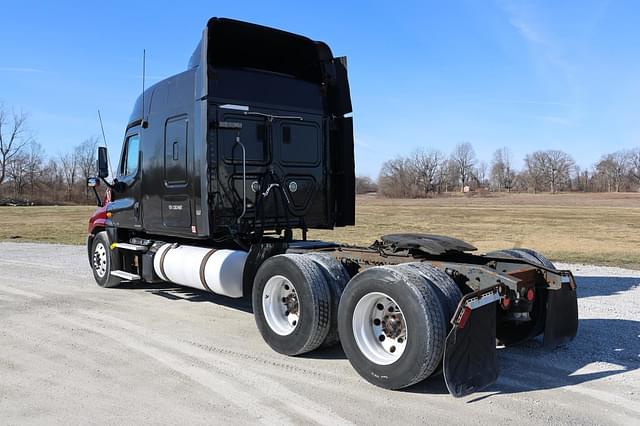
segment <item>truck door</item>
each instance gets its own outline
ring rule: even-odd
[[[163,226],[178,232],[190,233],[192,222],[192,200],[189,183],[189,155],[192,155],[189,148],[189,122],[187,114],[183,114],[166,119],[164,138],[164,175],[163,184],[164,188],[162,200],[162,216]]]
[[[141,189],[141,177],[142,173],[140,165],[140,153],[141,137],[140,126],[135,126],[128,129],[126,133],[119,165],[117,172],[117,191],[113,191],[113,201],[110,207],[116,226],[132,229],[141,228],[141,205],[140,201]]]

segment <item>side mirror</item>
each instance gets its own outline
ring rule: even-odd
[[[96,188],[100,185],[100,181],[99,178],[93,177],[89,177],[87,180],[87,187],[92,188],[96,199],[96,203],[98,207],[102,207],[103,203],[98,193]]]
[[[97,162],[98,170],[98,178],[105,178],[109,176],[108,158],[107,147],[98,147],[98,158]]]

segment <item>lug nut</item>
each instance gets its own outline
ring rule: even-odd
[[[376,306],[378,310],[384,310],[384,306],[383,305],[379,303],[380,304],[376,304],[378,305]]]
[[[380,336],[379,334],[379,339],[382,343],[385,339],[385,336],[382,334]]]
[[[379,326],[381,323],[380,319],[376,318],[375,320],[374,318],[374,322],[373,320],[374,325]]]

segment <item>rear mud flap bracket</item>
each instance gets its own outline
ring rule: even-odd
[[[496,304],[500,297],[499,291],[500,285],[468,294],[461,300],[452,321],[453,326],[446,339],[443,363],[443,373],[447,388],[453,397],[462,397],[482,389],[494,383],[497,379],[499,372],[496,349]]]
[[[548,290],[547,303],[543,344],[547,347],[552,347],[561,345],[569,342],[573,340],[577,333],[578,325],[578,312],[576,286],[571,275],[569,282],[563,282],[561,288],[557,290]]]

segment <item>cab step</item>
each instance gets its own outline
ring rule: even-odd
[[[127,243],[123,243],[119,242],[120,243],[114,243],[112,244],[112,248],[116,248],[138,252],[144,252],[148,251],[148,247],[147,247],[143,245],[139,245]]]
[[[139,275],[120,270],[113,270],[115,271],[111,271],[111,275],[128,281],[137,281],[142,279]]]

